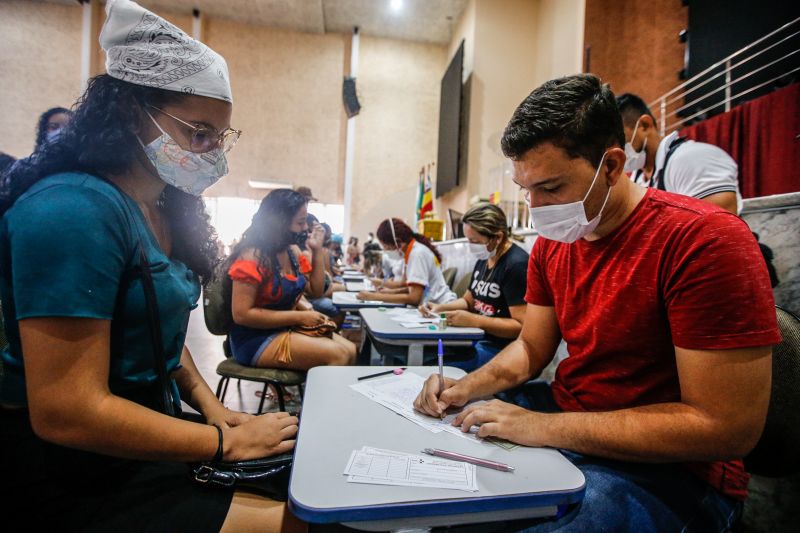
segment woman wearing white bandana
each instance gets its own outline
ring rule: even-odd
[[[99,39],[107,54],[107,74],[93,78],[60,138],[46,145],[38,156],[15,168],[0,203],[0,257],[0,291],[9,346],[3,354],[4,374],[0,398],[4,477],[13,494],[7,508],[12,524],[24,520],[28,528],[92,531],[276,531],[302,527],[280,502],[192,484],[185,462],[252,459],[291,451],[298,419],[281,412],[255,417],[225,409],[202,379],[184,343],[189,315],[216,263],[216,237],[198,195],[227,172],[226,154],[241,133],[230,128],[232,103],[227,67],[223,58],[166,21],[128,0],[110,0],[107,5],[108,18]],[[154,359],[160,344],[174,393],[204,415],[207,425],[165,416],[171,402],[163,396]],[[141,268],[146,263],[157,297],[148,308]],[[158,316],[157,328],[147,319]]]

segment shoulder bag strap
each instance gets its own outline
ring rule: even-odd
[[[665,184],[665,170],[670,159],[678,147],[689,139],[685,137],[677,137],[670,145],[667,151],[663,165],[656,174],[655,179],[651,182],[651,186],[655,185],[659,190],[666,191]]]

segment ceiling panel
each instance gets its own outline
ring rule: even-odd
[[[469,0],[142,0],[138,0],[141,5],[156,12],[162,10],[188,15],[196,8],[208,16],[241,22],[310,33],[350,33],[354,26],[359,26],[361,34],[380,37],[443,44],[449,43],[454,26]],[[56,3],[78,5],[77,0],[45,0]]]

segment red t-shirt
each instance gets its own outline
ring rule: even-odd
[[[530,304],[553,307],[570,356],[559,364],[552,386],[554,398],[563,411],[606,411],[657,403],[681,401],[674,347],[705,350],[766,346],[780,342],[769,275],[758,246],[749,228],[741,219],[705,201],[648,188],[644,198],[620,227],[605,237],[591,242],[581,239],[570,245],[542,238],[536,240],[529,261],[526,301]],[[746,499],[748,477],[740,460],[725,462],[688,464],[690,469],[722,492],[737,499]]]

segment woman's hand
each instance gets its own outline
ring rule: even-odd
[[[357,299],[366,301],[373,300],[378,300],[380,299],[379,295],[375,292],[369,291],[361,291],[357,293]]]
[[[234,411],[221,406],[203,414],[205,414],[207,424],[217,426],[221,428],[229,428],[238,426],[254,418],[252,414]]]
[[[284,412],[277,412],[255,416],[243,424],[223,431],[223,460],[228,461],[235,461],[260,458],[285,453],[293,449],[298,428],[299,419]]]
[[[438,309],[438,305],[436,304],[423,303],[417,308],[422,316],[431,318],[433,317],[437,317]]]
[[[312,229],[310,230],[308,238],[306,242],[307,247],[316,253],[322,249],[325,235],[325,231],[323,227],[319,224],[315,223]]]
[[[461,327],[477,327],[477,314],[462,310],[456,310],[454,311],[446,311],[445,313],[446,324],[450,326]]]
[[[312,311],[301,311],[298,313],[299,315],[298,325],[306,327],[313,327],[318,326],[322,324],[327,321],[327,316],[322,313],[316,311],[310,310]]]

